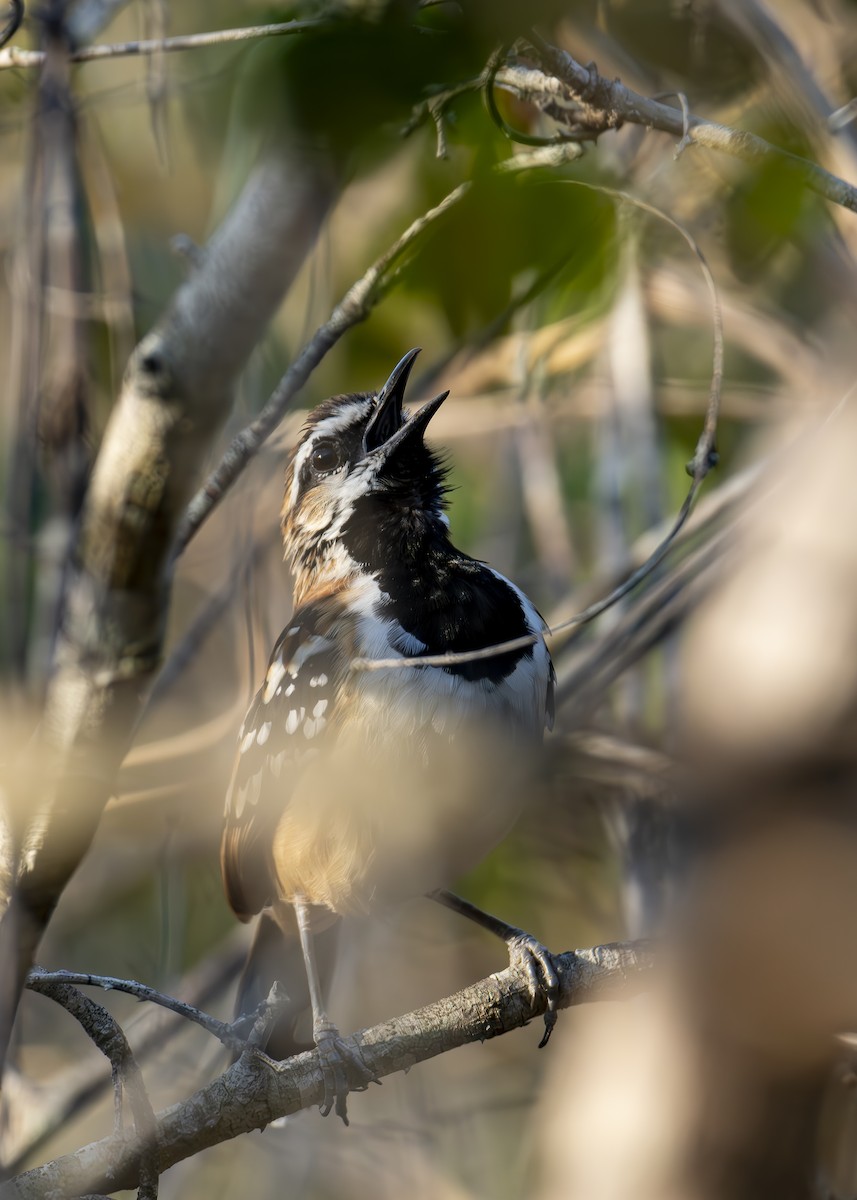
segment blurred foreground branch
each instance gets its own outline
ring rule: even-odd
[[[85,502],[42,723],[29,777],[20,782],[13,815],[17,814],[18,866],[0,923],[0,960],[5,965],[0,995],[0,1066],[4,1059],[20,991],[43,930],[66,883],[89,846],[141,711],[146,689],[160,660],[170,593],[174,534],[216,437],[231,408],[233,384],[310,249],[335,192],[334,173],[327,155],[308,148],[277,146],[260,161],[235,205],[208,245],[200,265],[177,292],[168,311],[131,356],[120,395],[106,429]]]
[[[324,1083],[315,1050],[277,1064],[258,1053],[246,1053],[221,1077],[160,1115],[155,1133],[160,1172],[203,1149],[269,1124],[273,1120],[321,1103]],[[353,1035],[363,1060],[377,1078],[410,1068],[414,1064],[466,1044],[491,1038],[521,1027],[544,1012],[544,999],[531,997],[525,971],[509,968],[417,1011]],[[23,1174],[0,1187],[0,1200],[35,1200],[50,1195],[53,1200],[63,1200],[93,1191],[108,1192],[139,1185],[140,1139],[125,1130]],[[618,943],[557,955],[555,961],[560,982],[560,1007],[633,995],[648,985],[654,967],[651,943]]]
[[[706,597],[687,627],[682,648],[685,666],[679,698],[677,807],[681,810],[681,873],[663,943],[665,968],[647,997],[645,1036],[627,1011],[602,1011],[586,1034],[565,1044],[570,1067],[562,1074],[541,1200],[599,1200],[628,1195],[644,1200],[675,1196],[704,1200],[853,1198],[856,1115],[852,1085],[831,1087],[850,1072],[838,1035],[852,1026],[857,998],[857,936],[852,914],[857,903],[857,759],[854,736],[857,707],[857,616],[855,612],[857,486],[851,464],[857,413],[845,402],[789,455],[772,455],[776,468],[728,537],[729,569],[706,570]],[[634,629],[605,666],[586,664],[582,685],[634,649]],[[657,621],[669,618],[669,602],[659,600]]]

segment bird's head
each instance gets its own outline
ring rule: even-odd
[[[331,584],[357,570],[379,570],[392,555],[402,555],[428,537],[446,537],[444,468],[439,457],[424,442],[425,428],[448,394],[443,392],[408,417],[403,408],[405,387],[419,349],[413,349],[400,360],[379,392],[335,396],[313,410],[287,467],[282,522],[286,553],[295,572],[297,604],[327,577]]]

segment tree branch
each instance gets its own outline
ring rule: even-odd
[[[168,52],[176,52],[213,46],[238,44],[262,38],[297,34],[330,23],[323,19],[313,20],[300,20],[163,38],[153,38],[121,43],[85,46],[72,52],[69,59],[73,63],[85,63],[132,56],[146,56]],[[8,46],[0,51],[0,71],[12,68],[40,68],[45,60],[45,52],[36,50],[28,50],[15,46]]]
[[[62,627],[30,780],[21,780],[18,803],[23,851],[0,924],[0,960],[5,965],[0,990],[0,1060],[2,1064],[20,991],[45,925],[67,881],[90,844],[142,708],[146,688],[159,662],[170,593],[174,534],[232,402],[232,386],[313,243],[336,189],[329,157],[306,147],[277,145],[260,162],[230,213],[208,244],[201,265],[177,292],[167,313],[135,350],[101,445],[83,511],[75,561],[67,585]]]
[[[140,1071],[124,1033],[111,1014],[66,982],[45,976],[29,979],[28,986],[59,1004],[75,1017],[96,1046],[110,1061],[116,1092],[116,1134],[122,1133],[121,1104],[123,1086],[128,1092],[134,1125],[139,1193],[138,1200],[157,1200],[159,1178],[156,1118]]]
[[[8,1103],[7,1113],[14,1113],[14,1122],[0,1123],[4,1135],[0,1143],[0,1174],[7,1176],[21,1169],[57,1131],[103,1093],[109,1083],[98,1062],[87,1064],[78,1063],[52,1078],[49,1091],[39,1090],[35,1097],[24,1092],[18,1097],[9,1089],[10,1073],[4,1077],[4,1102]],[[239,975],[246,959],[246,943],[242,930],[237,930],[221,949],[191,970],[182,982],[179,993],[197,1008],[208,1008]],[[184,1017],[149,1006],[134,1023],[133,1049],[136,1061],[141,1063],[163,1049],[170,1040],[189,1027]]]
[[[147,985],[131,980],[63,970],[49,971],[35,967],[28,976],[27,988],[45,994],[49,985],[94,986],[106,991],[115,990],[133,996],[140,1001],[148,1001],[162,1007],[199,1025],[231,1050],[243,1050],[247,1040],[238,1036],[229,1023],[218,1020],[188,1003],[166,995]]]
[[[160,1172],[205,1148],[265,1126],[273,1120],[321,1103],[324,1085],[316,1051],[304,1053],[278,1064],[259,1054],[246,1054],[218,1079],[160,1115],[156,1129]],[[524,970],[508,968],[460,992],[417,1011],[353,1035],[364,1061],[376,1077],[389,1075],[463,1045],[492,1038],[521,1027],[544,1013],[544,997],[531,998]],[[25,1173],[0,1186],[0,1200],[69,1200],[91,1191],[111,1192],[136,1186],[138,1179],[139,1145],[135,1136],[123,1131]],[[560,985],[559,1007],[630,996],[645,988],[655,963],[651,942],[610,944],[555,956]]]
[[[549,44],[532,31],[528,37],[553,75],[567,85],[574,98],[588,109],[604,113],[609,127],[614,127],[627,122],[673,134],[680,139],[680,147],[696,144],[725,153],[750,163],[773,157],[791,165],[807,187],[836,204],[857,212],[857,188],[815,164],[779,148],[752,133],[733,129],[640,95],[618,80],[609,81],[598,73],[594,64],[584,67],[568,53]],[[537,81],[531,77],[528,87],[535,88]],[[556,94],[553,84],[548,84],[552,93]]]

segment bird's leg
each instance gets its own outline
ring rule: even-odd
[[[544,996],[547,1008],[544,1015],[545,1031],[539,1045],[540,1049],[547,1044],[557,1020],[557,1002],[559,990],[559,983],[552,956],[546,947],[529,934],[487,913],[455,894],[444,889],[438,889],[429,893],[430,898],[471,920],[503,940],[507,945],[511,966],[525,969],[528,978],[531,996],[535,1000],[540,993]]]
[[[349,1124],[346,1101],[349,1090],[365,1090],[369,1082],[380,1082],[367,1067],[357,1049],[343,1041],[337,1028],[329,1018],[323,1005],[318,971],[316,965],[312,932],[310,926],[309,905],[303,897],[295,896],[294,903],[312,1010],[313,1028],[313,1039],[318,1050],[324,1082],[324,1100],[320,1107],[321,1114],[326,1117],[333,1108],[345,1125]],[[349,1087],[347,1072],[349,1067],[361,1077],[361,1084],[353,1088]]]

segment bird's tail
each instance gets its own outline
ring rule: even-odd
[[[296,929],[293,937],[286,933],[271,916],[263,912],[258,921],[252,945],[239,983],[235,1009],[236,1018],[253,1012],[267,997],[274,981],[280,981],[289,999],[268,1038],[264,1048],[271,1057],[281,1060],[313,1047],[310,998],[300,941]],[[333,971],[339,926],[338,922],[313,937],[316,960],[322,991],[326,993]]]

